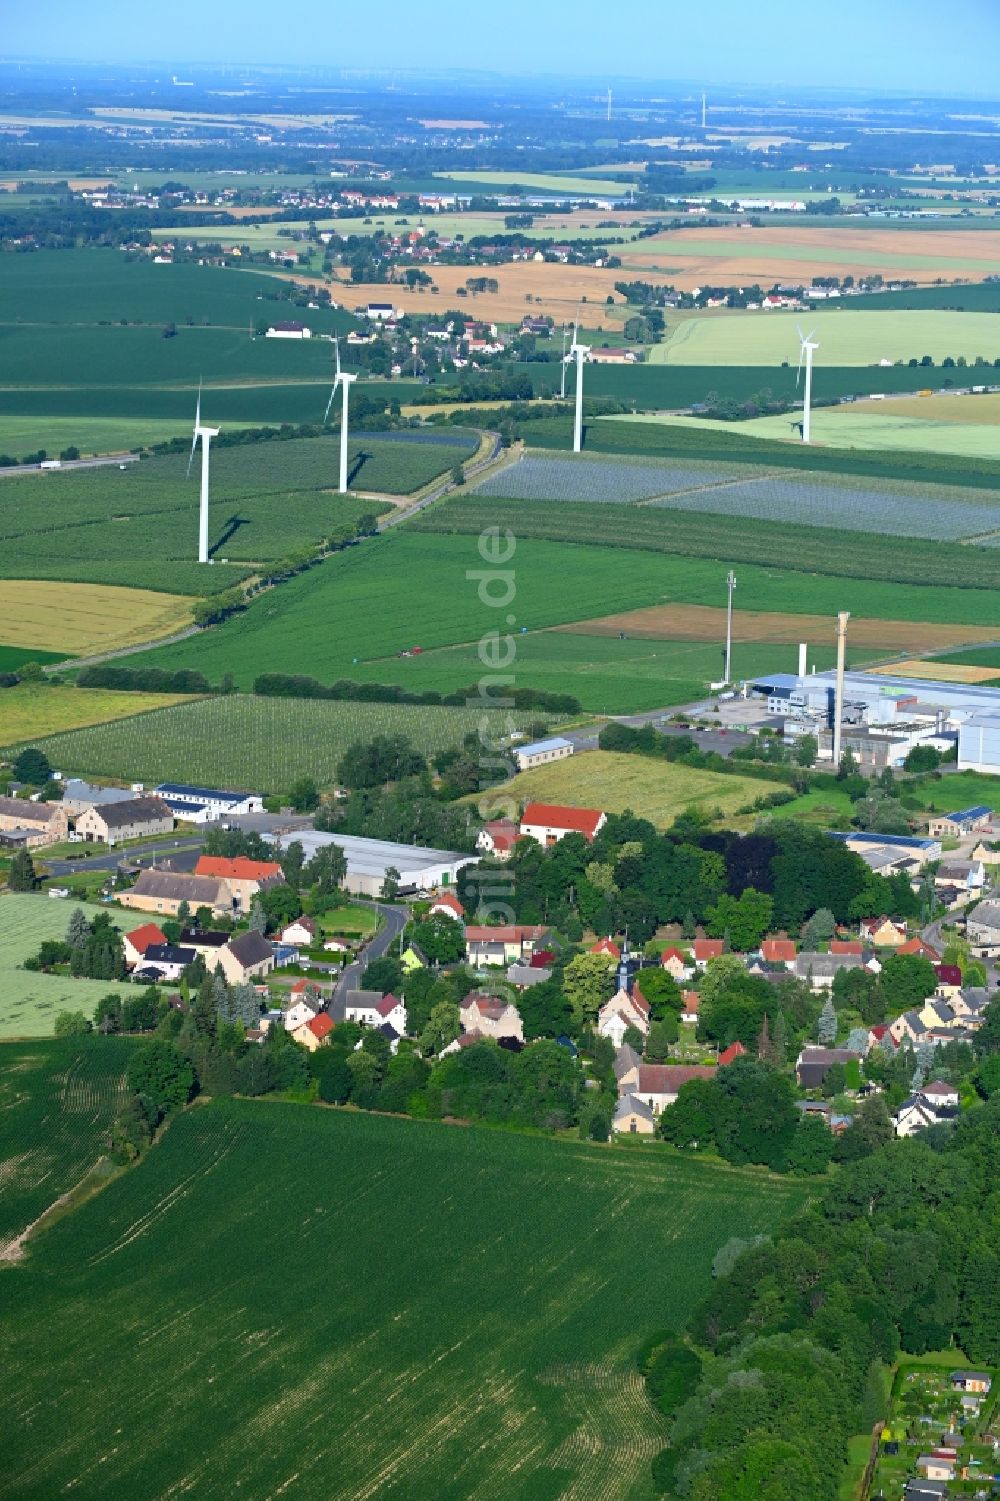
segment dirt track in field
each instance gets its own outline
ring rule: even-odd
[[[725,609],[696,605],[672,604],[645,608],[552,628],[592,636],[612,636],[622,632],[638,639],[703,641],[716,639],[725,631]],[[851,618],[848,638],[852,647],[869,647],[876,651],[918,653],[997,638],[996,629],[931,623]],[[819,616],[743,611],[736,610],[733,619],[733,640],[746,643],[835,643],[835,620]]]

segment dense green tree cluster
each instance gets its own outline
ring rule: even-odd
[[[902,1351],[917,1354],[954,1343],[971,1362],[992,1365],[1000,1360],[1000,1225],[995,1185],[1000,1159],[1000,1100],[992,1099],[979,1110],[969,1111],[945,1138],[894,1142],[844,1166],[818,1203],[766,1242],[747,1249],[696,1310],[687,1334],[705,1361],[701,1381],[671,1420],[670,1445],[653,1464],[659,1489],[692,1501],[750,1501],[763,1496],[784,1501],[834,1501],[845,1471],[847,1437],[882,1417],[879,1371]]]

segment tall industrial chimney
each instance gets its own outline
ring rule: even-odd
[[[799,647],[798,674],[799,678],[804,678],[807,674],[807,643],[801,643]]]
[[[847,624],[850,617],[850,612],[839,612],[837,619],[837,660],[833,734],[833,765],[835,770],[839,768],[841,757],[842,731],[844,700],[844,682]]]

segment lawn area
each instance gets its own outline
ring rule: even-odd
[[[0,617],[6,642],[13,646],[75,656],[120,649],[169,636],[191,624],[191,599],[182,596],[104,585],[48,581],[0,579]]]
[[[854,812],[854,806],[847,794],[839,790],[824,789],[808,792],[797,797],[791,802],[769,810],[768,816],[776,818],[791,818],[823,828],[845,829],[850,827],[850,822]]]
[[[63,1010],[82,1011],[89,1017],[100,998],[122,984],[26,971],[18,967],[37,950],[44,939],[64,939],[72,910],[76,902],[49,898],[43,893],[7,893],[0,894],[0,1038],[51,1036],[56,1015]],[[107,908],[115,924],[125,932],[139,924],[133,913]],[[84,906],[83,910],[91,920],[98,908]]]
[[[378,925],[378,919],[375,913],[369,908],[350,903],[344,904],[328,910],[317,918],[318,925],[324,935],[331,935],[366,938],[374,933]]]
[[[663,1424],[646,1403],[634,1359],[639,1345],[654,1329],[679,1329],[709,1282],[713,1255],[730,1237],[764,1233],[807,1201],[808,1189],[795,1182],[681,1158],[664,1150],[590,1145],[288,1104],[222,1100],[184,1112],[144,1161],[40,1237],[24,1263],[0,1280],[5,1346],[0,1395],[10,1420],[0,1497],[56,1496],[84,1475],[88,1501],[196,1492],[259,1501],[284,1493],[301,1501],[552,1501],[568,1495],[611,1501],[651,1501],[650,1459],[662,1445]],[[608,1294],[624,1263],[643,1297],[623,1300]],[[281,1266],[262,1300],[260,1269]],[[372,1276],[390,1253],[393,1276]]]
[[[619,546],[575,545],[569,540],[575,519],[566,503],[537,506],[473,500],[429,517],[429,526],[469,525],[469,533],[439,534],[411,526],[347,551],[254,602],[245,613],[196,638],[142,654],[143,665],[199,668],[214,682],[231,670],[239,687],[248,688],[258,673],[296,671],[328,682],[366,672],[375,680],[410,685],[415,677],[413,660],[399,658],[400,651],[419,645],[427,649],[477,642],[496,630],[537,630],[632,608],[671,602],[724,605],[724,559],[739,567],[739,606],[748,610],[795,612],[834,619],[839,608],[865,618],[1000,625],[1000,595],[983,590],[899,584],[743,564],[737,549],[726,558],[726,521],[716,523],[718,550],[711,558],[677,556]],[[501,573],[513,568],[513,578],[492,582],[492,597],[515,590],[505,614],[479,598],[476,571],[489,573],[477,545],[482,527],[500,525],[511,529],[517,549]],[[538,513],[544,525],[554,511],[553,525],[567,542],[526,538],[517,529],[520,514],[530,526]],[[669,544],[669,522],[657,519],[652,529]],[[618,532],[625,526],[619,507],[606,507]],[[517,686],[532,685],[527,672]]]
[[[548,765],[521,772],[488,795],[509,797],[521,803],[530,800],[597,808],[612,814],[630,810],[664,829],[681,813],[696,810],[711,818],[729,813],[777,790],[775,784],[748,776],[733,775],[702,770],[632,754],[588,750]],[[479,801],[483,795],[477,792],[469,801]]]
[[[96,1036],[0,1044],[0,1258],[6,1247],[63,1193],[75,1186],[106,1150],[107,1133],[115,1113],[125,1097],[125,1069],[134,1043],[128,1038]]]
[[[83,456],[100,455],[132,451],[180,436],[191,423],[183,418],[127,417],[62,416],[43,413],[18,415],[7,412],[0,416],[0,452],[21,459],[40,450],[53,457],[69,447],[77,447]]]
[[[464,735],[478,728],[482,712],[475,707],[416,706],[231,695],[180,703],[176,707],[37,740],[53,764],[68,774],[99,775],[150,784],[165,780],[277,792],[287,791],[298,776],[310,775],[322,786],[336,783],[338,763],[348,746],[381,735],[403,734],[424,754],[459,745]],[[524,726],[537,717],[537,712],[513,715],[515,722]]]
[[[123,692],[113,690],[72,688],[64,685],[20,684],[13,688],[0,690],[0,746],[13,746],[83,727],[97,725],[188,702],[191,695]]]
[[[925,810],[942,813],[984,804],[993,807],[1000,807],[1000,778],[971,771],[944,774],[940,779],[928,778],[915,785],[912,792]]]
[[[937,309],[923,310],[871,311],[838,308],[797,313],[706,315],[676,320],[666,341],[650,348],[651,363],[706,365],[719,364],[780,366],[783,359],[796,366],[799,352],[797,324],[814,331],[819,348],[815,363],[841,366],[877,364],[882,358],[905,361],[928,354],[939,364],[944,357],[964,355],[971,362],[980,354],[991,362],[1000,352],[1000,327],[994,314]],[[695,250],[693,242],[683,241],[687,252]]]

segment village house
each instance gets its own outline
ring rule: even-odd
[[[717,1061],[720,1067],[725,1067],[736,1061],[740,1057],[746,1056],[747,1050],[739,1040],[735,1040],[719,1053]]]
[[[118,903],[129,908],[175,917],[183,903],[193,912],[200,906],[206,906],[216,913],[227,913],[232,908],[227,883],[215,879],[154,868],[142,871],[132,887],[118,894]]]
[[[168,833],[174,829],[174,818],[169,808],[156,796],[139,796],[127,800],[91,806],[76,818],[76,832],[82,835],[86,841],[99,841],[112,845],[121,841]]]
[[[194,963],[197,956],[193,948],[163,943],[149,945],[133,974],[133,979],[155,981],[171,981],[179,979],[182,973],[190,964]]]
[[[992,1379],[988,1373],[968,1370],[961,1370],[951,1373],[950,1379],[953,1390],[986,1395],[991,1391]]]
[[[291,987],[288,998],[288,1003],[283,1014],[283,1022],[285,1029],[294,1035],[295,1031],[307,1022],[324,1011],[324,1001],[317,986],[312,982],[304,979],[297,982]]]
[[[642,1063],[641,1055],[629,1044],[625,1044],[617,1050],[613,1066],[619,1095],[630,1092],[637,1083],[639,1075],[639,1069]]]
[[[285,879],[279,862],[251,860],[245,857],[232,858],[201,855],[195,867],[195,875],[215,878],[225,882],[230,893],[233,911],[238,912],[249,912],[254,897],[262,890],[282,884]]]
[[[149,946],[167,944],[167,937],[155,923],[147,923],[123,935],[123,949],[126,966],[131,968],[141,963]]]
[[[317,934],[317,926],[313,918],[302,915],[286,926],[280,934],[280,943],[297,947],[311,947],[316,944]]]
[[[674,980],[679,981],[692,973],[692,965],[686,956],[676,947],[669,947],[662,952],[660,960],[661,966]]]
[[[221,967],[226,980],[230,985],[245,983],[254,978],[265,976],[274,969],[274,952],[271,944],[259,932],[249,930],[232,937],[218,952],[218,963]]]
[[[860,925],[860,937],[874,947],[887,947],[900,948],[906,941],[907,937],[905,923],[896,922],[886,916],[863,918]]]
[[[309,1052],[313,1052],[325,1042],[334,1027],[333,1018],[326,1012],[321,1012],[302,1023],[293,1030],[291,1034],[294,1040],[306,1048]]]
[[[606,957],[616,965],[621,957],[621,950],[611,937],[599,940],[589,948],[589,953]]]
[[[700,994],[697,990],[684,989],[682,993],[682,1009],[680,1013],[680,1021],[687,1024],[697,1024],[700,1008]]]
[[[698,969],[704,969],[711,960],[721,957],[724,951],[724,939],[696,938],[692,944],[692,953],[694,962]]]
[[[387,1025],[392,1027],[399,1036],[405,1036],[407,1024],[404,999],[395,997],[391,992],[385,994],[375,991],[358,991],[348,992],[345,1003],[345,1020],[357,1022],[361,1025],[379,1029]]]
[[[529,962],[534,951],[540,948],[550,932],[545,926],[526,925],[480,926],[470,925],[465,931],[467,961],[475,968],[494,965]]]
[[[639,1068],[637,1081],[631,1092],[657,1116],[674,1103],[680,1090],[684,1084],[696,1079],[710,1080],[718,1070],[715,1064],[698,1065],[643,1064]]]
[[[817,991],[831,988],[836,975],[843,970],[858,970],[866,967],[864,958],[860,955],[851,953],[823,953],[816,951],[803,951],[796,956],[793,967],[796,977],[807,982],[813,991]]]
[[[429,910],[430,915],[443,915],[459,922],[463,922],[465,915],[465,910],[459,898],[452,892],[447,890],[440,893],[432,900]]]
[[[522,836],[534,838],[543,848],[552,846],[570,833],[581,833],[590,843],[606,822],[606,814],[599,810],[530,802],[525,807],[520,820],[519,831]]]
[[[915,1460],[915,1467],[925,1479],[943,1481],[955,1480],[957,1467],[957,1452],[953,1449],[939,1449],[920,1456]]]
[[[899,947],[898,952],[903,955],[917,955],[927,958],[933,963],[939,963],[942,955],[931,945],[918,934]]]
[[[630,1134],[652,1136],[656,1135],[657,1121],[655,1113],[645,1102],[632,1093],[627,1093],[619,1099],[612,1120],[612,1131],[616,1134]]]
[[[973,950],[979,955],[993,957],[1000,951],[1000,901],[987,900],[978,904],[966,918],[966,936]]]
[[[500,861],[505,861],[509,859],[515,844],[520,837],[516,824],[510,819],[501,819],[486,823],[477,835],[476,848],[485,852]]]
[[[29,799],[0,796],[0,831],[18,832],[26,830],[27,836],[23,841],[28,848],[43,847],[66,839],[69,829],[68,817],[60,803],[34,802]]]
[[[801,1089],[821,1088],[831,1067],[837,1064],[846,1065],[852,1062],[860,1061],[861,1054],[845,1048],[808,1045],[803,1047],[796,1062],[796,1078]]]
[[[983,889],[985,882],[985,871],[983,861],[972,859],[970,860],[946,860],[941,862],[934,877],[935,886],[956,886],[964,896],[965,901]]]
[[[511,1039],[524,1043],[523,1023],[519,1012],[515,1006],[501,998],[474,992],[467,995],[460,1005],[460,1020],[464,1032],[496,1040]]]
[[[784,937],[765,938],[760,947],[760,958],[770,964],[782,965],[787,969],[794,967],[796,958],[796,946],[794,941]]]
[[[835,938],[830,940],[828,950],[831,954],[844,955],[853,955],[862,956],[864,952],[864,945],[860,939],[849,939]]]

